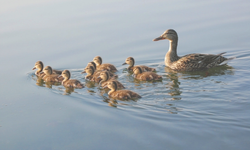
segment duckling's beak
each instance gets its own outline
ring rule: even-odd
[[[33,68],[31,69],[34,70],[37,68],[35,67]]]
[[[85,69],[82,73],[81,71],[81,74],[86,73]]]
[[[152,40],[155,41],[163,40],[165,39],[161,36]]]
[[[126,65],[127,63],[126,62],[121,65]]]

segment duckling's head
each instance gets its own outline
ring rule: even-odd
[[[70,79],[71,75],[71,74],[69,70],[64,70],[61,75],[61,77],[62,75],[64,79]]]
[[[135,67],[133,70],[133,71],[135,75],[140,74],[143,72],[141,68],[139,67]]]
[[[46,66],[43,70],[43,72],[47,75],[51,75],[52,73],[52,68],[50,66]]]
[[[133,57],[129,57],[124,61],[126,62],[121,65],[123,65],[127,64],[131,66],[134,66],[135,61]]]
[[[96,64],[92,61],[88,63],[88,65],[93,66],[96,71]]]
[[[95,70],[93,66],[88,66],[85,68],[85,72],[88,74],[93,75]]]
[[[37,69],[42,71],[43,69],[43,65],[42,61],[37,61],[35,64],[34,68],[31,70],[33,70]]]
[[[98,66],[102,64],[102,58],[100,56],[96,56],[95,58],[94,56],[93,62]]]
[[[110,76],[108,71],[102,71],[99,76],[102,80],[103,81],[107,81],[108,80]]]
[[[107,87],[112,90],[116,91],[118,86],[117,87],[117,83],[114,81],[110,81],[112,82],[108,82]]]
[[[160,37],[153,39],[153,41],[157,41],[167,39],[171,41],[176,40],[178,40],[178,36],[176,31],[172,29],[169,29],[165,31]]]

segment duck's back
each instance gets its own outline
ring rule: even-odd
[[[119,91],[115,91],[110,94],[111,97],[113,98],[122,99],[126,99],[124,100],[131,99],[140,98],[142,97],[138,94],[132,91],[128,90],[117,90]]]
[[[221,53],[217,55],[207,54],[189,54],[182,57],[178,60],[172,63],[169,67],[172,69],[180,71],[190,71],[203,70],[211,68],[219,65],[223,62],[230,59],[221,56],[225,53]]]
[[[126,88],[122,85],[123,84],[118,81],[117,81],[114,77],[110,79],[106,81],[105,80],[102,84],[102,87],[105,87],[108,83],[113,81],[116,82],[118,90],[119,89],[123,89]]]

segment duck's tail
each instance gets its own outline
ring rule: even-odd
[[[228,63],[230,61],[234,59],[236,59],[236,57],[225,58],[224,56],[225,60],[223,62],[222,61],[220,65],[224,65]],[[221,56],[227,52],[223,52],[223,53],[218,54],[218,56]]]

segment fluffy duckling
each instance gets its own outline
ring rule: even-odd
[[[110,90],[111,89],[108,93],[108,95],[112,98],[118,99],[122,99],[126,100],[131,99],[141,98],[142,97],[138,94],[132,91],[128,90],[117,90],[118,86],[116,82],[114,81],[110,81],[112,82],[108,82],[107,86]]]
[[[46,82],[61,82],[63,79],[64,78],[59,75],[57,74],[52,74],[52,72],[53,72],[51,67],[50,66],[46,66],[43,70],[44,74],[45,74],[42,79]]]
[[[172,29],[169,29],[165,31],[160,37],[153,39],[153,41],[157,41],[166,39],[169,40],[169,49],[165,56],[165,65],[170,68],[177,71],[192,71],[203,70],[207,69],[220,65],[224,64],[228,61],[233,59],[235,58],[226,58],[222,56],[226,52],[215,55],[211,54],[200,54],[196,53],[194,54],[190,54],[180,57],[177,54],[177,48],[178,40],[178,36],[176,31]]]
[[[102,58],[100,56],[96,56],[93,60],[96,65],[97,70],[106,70],[114,72],[118,71],[117,70],[115,66],[111,64],[105,63],[106,64],[102,64]]]
[[[113,81],[117,83],[117,88],[120,89],[124,89],[125,87],[118,81],[113,78],[111,78],[108,71],[103,71],[101,72],[99,77],[101,78],[101,82],[100,80],[99,85],[102,85],[100,86],[105,87],[108,83]]]
[[[143,81],[147,81],[158,80],[162,80],[162,76],[155,74],[157,73],[151,72],[143,72],[141,68],[139,67],[134,67],[133,71],[136,79]]]
[[[85,86],[78,80],[74,79],[70,79],[71,75],[69,70],[64,70],[62,73],[62,75],[64,78],[63,82],[62,80],[62,85],[64,85],[64,87],[69,88],[82,88]]]
[[[135,61],[133,57],[129,57],[124,61],[126,62],[121,65],[129,64],[128,65],[130,66],[127,68],[129,71],[133,71],[134,67],[138,67],[136,66],[140,67],[143,71],[156,71],[155,68],[151,68],[144,65],[140,65],[134,66],[135,62]]]
[[[42,77],[46,74],[43,72],[42,73],[43,69],[44,66],[42,61],[37,61],[35,64],[34,68],[32,70],[38,69],[37,70],[35,73],[38,77]],[[63,72],[59,70],[54,70],[53,68],[52,72],[53,74],[57,74],[59,75]]]
[[[87,80],[93,81],[99,83],[101,79],[99,78],[98,78],[100,74],[100,72],[99,71],[95,71],[94,67],[90,65],[88,65],[84,70],[82,73],[87,73],[87,76],[86,74],[85,79],[89,79]]]

